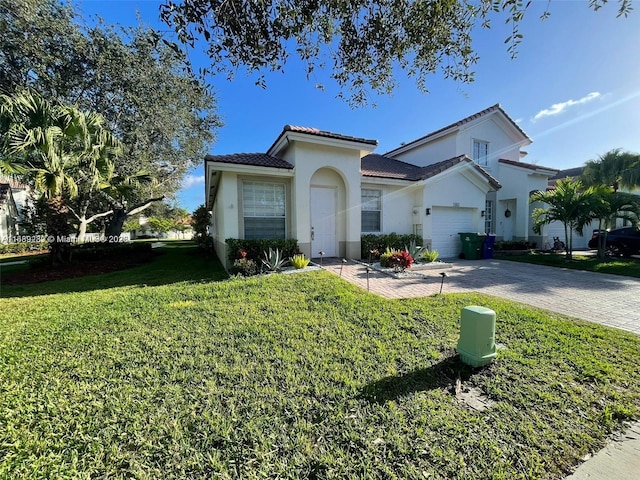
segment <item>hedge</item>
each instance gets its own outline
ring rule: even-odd
[[[404,250],[413,240],[418,245],[423,246],[423,239],[421,236],[413,234],[398,234],[394,232],[389,234],[365,234],[361,236],[361,259],[369,259],[370,253],[371,251],[378,252],[372,255],[372,258],[378,259],[380,254],[385,252],[387,248],[399,250]]]
[[[0,243],[0,254],[17,254],[30,252],[37,251],[48,251],[48,244],[45,240],[45,242],[27,242],[5,243]]]

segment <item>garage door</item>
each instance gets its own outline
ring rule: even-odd
[[[476,209],[466,208],[442,207],[432,207],[432,248],[438,251],[441,258],[451,258],[456,257],[461,253],[462,249],[458,232],[475,232],[474,213]]]

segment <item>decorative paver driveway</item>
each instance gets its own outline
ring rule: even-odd
[[[481,260],[475,261],[453,260],[449,268],[437,269],[425,272],[426,278],[409,278],[397,279],[373,270],[369,274],[369,287],[371,292],[389,298],[406,298],[431,295],[439,292],[442,277],[439,272],[445,272],[447,276],[444,281],[443,293],[474,291],[512,300],[590,321],[595,322],[640,334],[640,280],[635,278],[498,260]],[[343,267],[342,278],[367,289],[367,277],[365,266],[351,261]],[[341,266],[339,261],[324,266],[338,275]]]

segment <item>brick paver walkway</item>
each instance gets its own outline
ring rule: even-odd
[[[512,300],[590,321],[618,328],[640,334],[640,280],[634,278],[498,260],[482,260],[474,261],[452,260],[447,268],[425,271],[426,278],[412,278],[396,279],[375,270],[369,273],[369,288],[371,292],[389,298],[406,298],[431,295],[439,292],[441,280],[440,272],[445,272],[447,276],[444,281],[443,293],[474,291]],[[367,289],[367,275],[364,265],[350,261],[343,267],[342,278],[363,288]],[[340,270],[340,260],[325,259],[325,269],[337,274]]]

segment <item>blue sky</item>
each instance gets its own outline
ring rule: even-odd
[[[521,27],[524,39],[516,59],[512,61],[504,43],[510,31],[502,21],[494,21],[491,30],[476,29],[474,47],[480,56],[473,84],[459,84],[435,74],[428,82],[429,94],[420,93],[412,79],[399,76],[400,86],[391,96],[371,97],[377,106],[353,109],[336,97],[337,87],[321,71],[307,81],[302,64],[293,62],[285,67],[285,73],[267,74],[267,89],[254,86],[255,77],[238,74],[232,82],[223,77],[210,79],[225,126],[217,132],[217,140],[209,153],[265,152],[287,123],[379,140],[376,152],[382,153],[497,103],[529,134],[533,141],[525,161],[560,169],[578,166],[614,148],[640,153],[640,11],[633,11],[628,18],[616,18],[616,1],[595,12],[589,9],[586,1],[555,0],[550,3],[551,17],[543,22],[538,19],[548,2],[535,2]],[[111,1],[85,0],[80,4],[85,17],[97,13],[110,23],[136,24],[137,11],[145,23],[157,28],[167,29],[158,19],[158,0]],[[204,201],[204,170],[200,166],[186,177],[177,202],[191,211]],[[197,51],[190,55],[196,66],[208,59]]]

